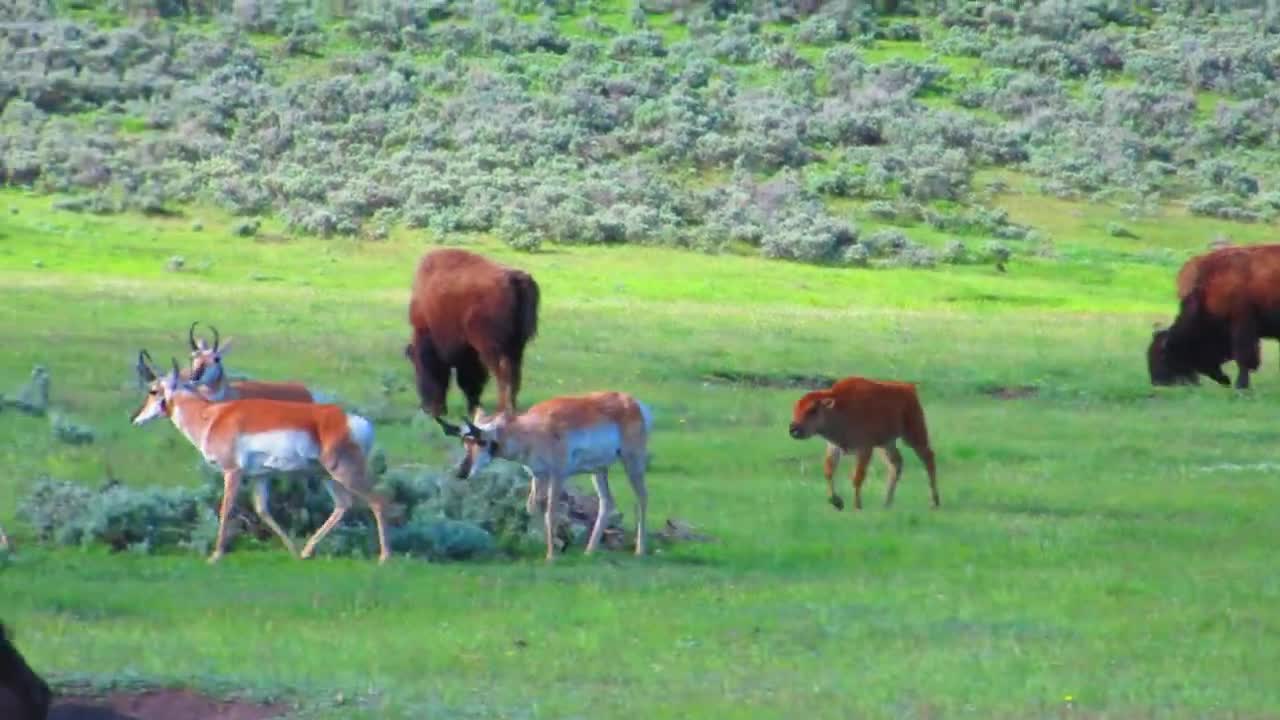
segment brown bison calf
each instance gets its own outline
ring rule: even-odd
[[[835,493],[833,476],[843,452],[855,452],[857,464],[852,477],[855,509],[861,509],[861,490],[872,451],[880,447],[890,470],[885,506],[891,507],[904,460],[895,443],[902,438],[924,463],[928,474],[933,508],[940,506],[934,454],[930,446],[924,412],[913,383],[877,381],[859,377],[848,377],[837,382],[828,389],[811,392],[803,396],[795,403],[789,431],[791,437],[799,440],[819,435],[828,441],[824,470],[831,504],[838,510],[843,509],[843,500]]]

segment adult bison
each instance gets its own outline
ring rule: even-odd
[[[1150,379],[1153,385],[1198,383],[1198,375],[1203,374],[1226,386],[1231,382],[1220,367],[1229,360],[1235,360],[1238,370],[1236,388],[1249,388],[1249,374],[1258,370],[1261,359],[1261,338],[1280,338],[1280,244],[1221,248],[1192,258],[1178,271],[1177,282],[1180,310],[1172,325],[1166,329],[1156,328],[1147,352]]]
[[[525,346],[536,335],[540,288],[528,273],[496,263],[475,253],[459,249],[440,249],[425,254],[417,266],[409,309],[409,321],[414,333],[404,352],[414,366],[422,409],[435,417],[444,416],[451,369],[456,369],[457,382],[467,399],[467,416],[473,415],[490,372],[496,377],[499,389],[499,410],[515,413]]]
[[[28,665],[22,654],[13,644],[3,623],[0,623],[0,718],[7,720],[43,720],[47,717],[52,698],[52,693],[46,682]]]

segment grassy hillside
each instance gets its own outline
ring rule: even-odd
[[[20,550],[0,557],[0,613],[32,663],[60,687],[173,685],[291,699],[305,718],[521,717],[782,718],[1270,717],[1280,714],[1274,540],[1280,533],[1271,403],[1278,375],[1269,343],[1253,391],[1149,387],[1143,355],[1153,322],[1170,320],[1177,264],[1216,238],[1255,243],[1273,238],[1270,52],[1275,36],[1241,18],[1056,5],[874,16],[829,2],[815,16],[789,15],[784,2],[719,16],[656,1],[642,17],[624,3],[502,4],[437,2],[323,16],[268,2],[143,22],[111,3],[6,5],[0,37],[0,345],[0,393],[11,398],[38,364],[49,370],[53,410],[95,432],[91,444],[64,443],[46,418],[0,409],[0,518]],[[136,350],[183,358],[189,322],[211,322],[239,345],[227,363],[255,377],[304,379],[371,415],[388,464],[444,467],[458,452],[418,410],[403,349],[411,268],[424,249],[460,244],[531,270],[542,286],[541,332],[528,351],[522,403],[604,387],[630,391],[655,407],[650,518],[683,518],[716,538],[636,558],[616,552],[585,560],[578,544],[549,569],[536,553],[455,563],[337,557],[295,562],[275,543],[238,542],[215,568],[193,551],[43,545],[17,509],[40,478],[187,489],[202,483],[193,449],[167,424],[131,428]],[[854,374],[918,381],[939,463],[943,508],[930,512],[923,468],[910,454],[893,509],[882,508],[885,468],[874,463],[860,515],[825,504],[820,443],[787,437],[791,403],[820,378]],[[629,528],[633,501],[620,476],[613,488]],[[850,500],[847,458],[836,486]],[[130,5],[172,14],[179,4]]]
[[[182,213],[191,202],[209,203],[246,218],[245,233],[267,216],[300,234],[383,236],[405,226],[443,233],[491,233],[517,248],[534,248],[544,241],[578,244],[657,244],[852,265],[988,262],[1012,253],[1041,253],[1061,238],[1003,215],[1000,192],[1011,186],[1114,206],[1105,230],[1123,241],[1132,224],[1154,224],[1169,205],[1203,216],[1267,224],[1276,216],[1278,40],[1269,17],[1249,12],[1186,15],[1180,5],[1152,5],[1141,11],[1116,3],[895,5],[897,14],[880,16],[866,3],[494,2],[389,3],[315,7],[289,2],[15,3],[0,34],[1,180],[11,185],[73,194],[59,204],[86,212]]]

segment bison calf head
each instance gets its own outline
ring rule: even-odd
[[[793,439],[802,440],[821,433],[826,426],[828,414],[835,409],[835,398],[827,391],[814,391],[803,396],[794,404],[792,421],[789,426],[789,434]]]

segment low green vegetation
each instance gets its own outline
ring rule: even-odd
[[[1214,386],[1152,389],[1143,357],[1153,323],[1172,320],[1176,268],[1211,243],[1275,240],[1277,34],[1269,19],[1244,12],[1191,15],[1161,4],[969,3],[961,7],[863,3],[503,2],[380,3],[320,11],[296,2],[0,3],[0,285],[0,520],[18,549],[0,556],[0,613],[33,665],[62,688],[176,685],[298,702],[307,718],[1253,717],[1280,714],[1280,583],[1273,569],[1279,494],[1270,401],[1280,376],[1268,354],[1249,394]],[[435,478],[460,452],[419,409],[404,348],[412,269],[426,249],[464,245],[532,272],[543,288],[540,333],[528,350],[521,404],[604,387],[629,391],[654,406],[651,530],[672,518],[712,537],[710,542],[660,542],[646,559],[615,551],[588,559],[572,544],[555,567],[497,530],[502,552],[444,552],[438,543],[379,568],[358,547],[368,531],[357,511],[322,558],[292,561],[274,538],[239,538],[219,566],[205,565],[207,520],[196,505],[218,495],[192,447],[169,425],[129,426],[142,396],[132,370],[138,350],[185,359],[187,326],[195,319],[237,339],[228,366],[255,378],[304,380],[372,419],[389,477]],[[826,505],[821,442],[789,439],[790,406],[801,393],[848,374],[918,382],[940,468],[941,510],[930,511],[923,469],[910,453],[894,509],[882,508],[885,468],[875,461],[859,515]],[[55,487],[93,496],[85,516],[63,523],[56,502],[26,511]],[[513,485],[491,484],[518,535],[536,529]],[[625,481],[613,483],[629,538],[635,513]],[[156,529],[179,514],[189,533],[177,540]],[[73,529],[60,537],[41,536],[46,522]],[[850,500],[847,458],[837,488]]]
[[[681,518],[716,541],[669,545],[644,560],[614,553],[588,560],[573,545],[557,567],[543,567],[539,553],[448,563],[399,558],[379,570],[365,557],[292,561],[275,541],[239,542],[219,566],[208,567],[197,550],[55,549],[37,544],[15,509],[42,476],[100,487],[109,477],[132,488],[201,486],[195,453],[170,425],[130,428],[126,418],[141,400],[131,373],[136,348],[182,357],[187,323],[199,318],[238,338],[232,368],[259,377],[305,379],[372,413],[387,464],[443,468],[458,452],[417,412],[402,348],[410,271],[428,239],[408,230],[376,242],[284,236],[269,222],[250,238],[232,232],[236,219],[207,208],[180,218],[96,217],[51,209],[49,198],[0,195],[0,387],[21,388],[37,363],[48,369],[50,404],[95,431],[90,445],[58,441],[47,420],[2,410],[0,518],[20,547],[0,568],[0,605],[37,665],[59,682],[160,682],[308,700],[308,717],[566,717],[582,715],[673,717],[788,717],[800,708],[817,717],[1042,717],[1071,711],[1100,716],[1192,717],[1275,713],[1277,583],[1270,569],[1278,491],[1267,429],[1276,375],[1268,362],[1250,396],[1209,386],[1152,392],[1141,359],[1152,321],[1170,317],[1173,270],[1186,249],[1134,222],[1133,252],[1102,255],[1109,236],[1091,220],[1062,233],[1079,252],[1012,259],[1003,274],[988,264],[928,269],[838,269],[663,249],[550,246],[528,255],[479,236],[454,240],[530,269],[543,285],[543,330],[530,349],[524,403],[595,388],[624,388],[653,404],[657,416],[650,481],[653,525]],[[929,512],[922,468],[910,456],[895,508],[883,510],[884,469],[874,465],[863,513],[836,513],[823,500],[820,441],[797,443],[785,435],[791,402],[819,377],[855,374],[919,381],[940,463],[943,509]],[[1087,206],[1014,203],[1019,222],[1071,216]],[[629,490],[620,489],[624,528],[634,520]],[[848,497],[847,460],[839,485]]]

